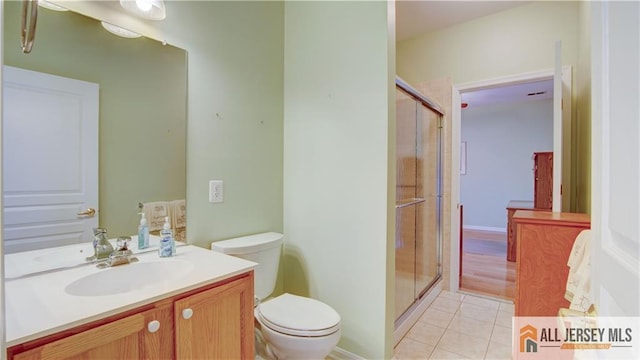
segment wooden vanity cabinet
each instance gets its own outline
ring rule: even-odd
[[[81,331],[58,340],[54,340],[26,351],[13,355],[12,359],[19,360],[44,359],[134,359],[140,358],[147,359],[168,359],[173,357],[173,329],[171,325],[173,314],[173,307],[171,303],[151,310],[145,311]],[[161,325],[156,332],[150,332],[147,328],[147,324],[155,320]]]
[[[515,316],[557,316],[559,309],[569,307],[569,302],[564,298],[569,269],[567,264],[575,239],[581,231],[590,228],[590,218],[589,214],[565,213],[558,213],[542,211],[517,210],[513,218],[516,224],[517,250],[515,308]]]
[[[8,359],[23,360],[48,359],[52,360],[69,359],[185,359],[193,358],[210,359],[254,359],[253,290],[253,271],[243,275],[168,298],[152,304],[103,319],[23,344],[13,346],[7,350]]]
[[[254,346],[253,283],[246,281],[236,281],[195,294],[176,301],[174,306],[176,337],[176,359],[254,359]]]

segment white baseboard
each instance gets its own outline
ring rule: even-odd
[[[464,225],[463,228],[465,230],[469,230],[486,231],[504,233],[506,234],[506,228],[494,227],[479,226],[473,225]]]
[[[337,347],[329,354],[328,359],[337,360],[365,360],[364,358],[357,355],[341,348]]]

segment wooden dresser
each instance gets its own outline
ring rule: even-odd
[[[534,207],[538,209],[545,209],[552,210],[553,191],[553,152],[537,152],[533,154],[534,166]]]
[[[556,316],[560,307],[568,308],[569,303],[564,297],[569,270],[567,263],[573,244],[577,236],[582,230],[590,228],[590,218],[589,214],[565,213],[556,213],[545,211],[517,210],[512,218],[516,225],[517,251],[515,309],[515,316]]]
[[[513,220],[513,216],[517,210],[534,210],[534,201],[516,200],[511,200],[506,207],[508,219],[507,224],[507,261],[513,262],[516,261],[516,225]]]

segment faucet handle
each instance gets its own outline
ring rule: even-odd
[[[110,267],[127,264],[138,261],[138,259],[134,257],[131,250],[116,250],[111,253],[108,258],[106,262],[102,263],[103,265],[99,264],[97,265],[99,268]]]
[[[115,250],[120,251],[124,251],[128,250],[128,245],[131,240],[131,237],[129,236],[120,236],[122,237],[118,237],[116,241],[117,249]]]

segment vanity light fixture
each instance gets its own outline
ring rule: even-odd
[[[101,22],[101,25],[108,31],[113,34],[121,37],[130,38],[137,38],[141,37],[141,35],[137,33],[120,27],[106,22]]]
[[[119,0],[122,7],[131,13],[142,18],[152,20],[163,20],[166,16],[166,12],[165,5],[163,0]]]
[[[53,3],[46,0],[39,0],[38,3],[39,6],[52,10],[57,11],[68,11],[68,9]]]

